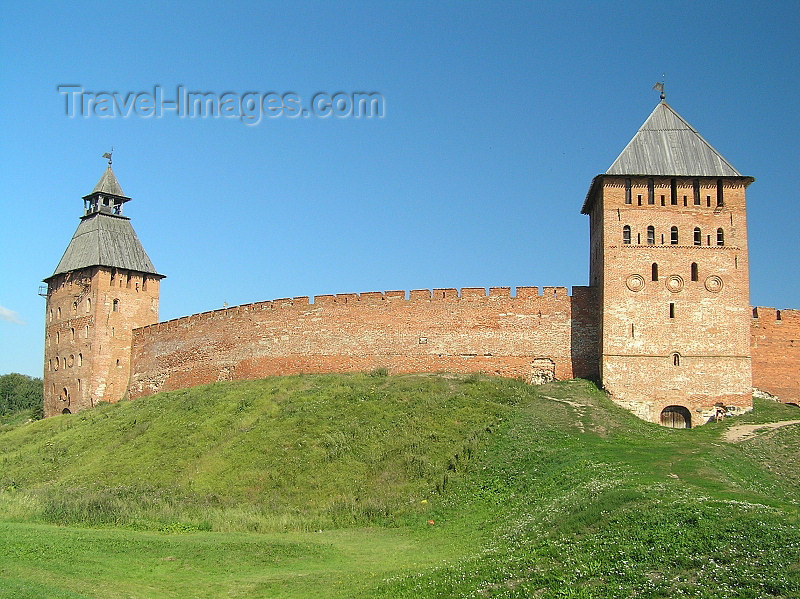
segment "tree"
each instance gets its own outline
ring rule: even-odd
[[[33,409],[37,417],[41,417],[43,410],[43,384],[42,379],[16,373],[0,375],[0,416],[29,409]]]

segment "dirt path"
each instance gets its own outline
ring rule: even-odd
[[[760,424],[734,426],[726,431],[724,437],[727,442],[739,442],[747,440],[754,437],[763,429],[776,429],[785,426],[795,424],[800,424],[800,420],[789,420],[776,422]]]
[[[564,403],[574,408],[575,408],[576,418],[575,424],[579,429],[581,433],[585,433],[585,428],[584,424],[581,420],[584,414],[584,408],[588,406],[580,403],[565,399],[561,399],[544,395],[542,395],[543,398],[554,401]]]

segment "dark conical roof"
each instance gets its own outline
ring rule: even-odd
[[[124,197],[125,197],[124,193],[114,174],[110,164],[109,165],[94,188],[92,193],[97,193],[97,192]]]
[[[738,177],[743,176],[723,157],[690,125],[663,100],[656,107],[625,148],[605,174],[612,175],[681,176],[691,176]]]

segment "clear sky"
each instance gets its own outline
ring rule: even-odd
[[[757,178],[747,191],[752,304],[800,309],[800,211],[798,207],[800,7],[799,2],[519,2],[257,2],[107,3],[4,3],[0,13],[0,215],[0,371],[42,376],[44,300],[36,294],[43,278],[51,275],[80,220],[83,202],[106,168],[102,155],[113,147],[114,171],[130,202],[124,208],[157,270],[167,276],[161,287],[161,320],[232,305],[289,296],[442,287],[588,284],[588,218],[579,211],[592,178],[608,168],[659,101],[652,86],[665,72],[667,101],[743,174]],[[168,102],[184,90],[243,100],[248,92],[286,94],[309,112],[316,94],[376,92],[384,99],[382,118],[292,116],[285,111],[250,124],[235,117],[180,117],[168,108],[155,117],[144,98],[135,107],[124,100],[154,94],[157,85]],[[97,103],[68,117],[67,99],[75,99],[58,86],[76,86]],[[100,92],[116,93],[124,106],[109,115]]]

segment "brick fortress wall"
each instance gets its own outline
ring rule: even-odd
[[[773,308],[754,307],[751,323],[751,348],[753,379],[753,386],[776,396],[783,402],[800,403],[800,310],[777,310]]]
[[[489,289],[479,288],[445,289],[347,294],[276,300],[203,313],[136,329],[133,333],[129,395],[133,399],[160,391],[179,389],[222,380],[249,379],[294,373],[363,371],[383,367],[394,373],[446,371],[464,373],[481,371],[493,375],[534,379],[597,378],[598,314],[596,290],[586,287],[574,287],[571,297],[565,287],[544,287],[540,296],[538,287],[517,287],[514,296],[508,286]]]

